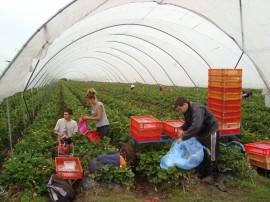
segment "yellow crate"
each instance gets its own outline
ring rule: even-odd
[[[217,80],[219,81],[214,80],[214,81],[209,79],[208,82],[208,86],[219,87],[227,87],[225,88],[229,87],[227,88],[234,87],[242,87],[242,81],[230,81],[230,82],[228,81],[224,82],[226,81]]]
[[[242,77],[242,69],[209,69],[208,74],[209,72],[209,76],[215,75],[218,76],[235,77]]]

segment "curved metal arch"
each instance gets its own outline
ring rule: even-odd
[[[154,27],[148,25],[138,24],[134,23],[136,24],[123,23],[123,24],[112,25],[104,27],[94,31],[82,36],[71,42],[62,48],[53,55],[43,66],[36,75],[33,80],[34,80],[42,69],[57,55],[66,48],[72,44],[73,44],[78,41],[86,37],[103,30],[115,27],[124,26],[140,26],[145,27],[159,31],[165,34],[174,38],[180,42],[184,44],[196,53],[207,65],[210,69],[210,66],[204,58],[194,49],[186,43],[174,36],[164,31]],[[29,86],[26,86],[26,90],[28,87]]]
[[[148,73],[149,73],[156,83],[157,85],[158,83],[155,78],[154,78],[152,74],[148,69],[147,67],[134,57],[129,54],[122,51],[116,48],[110,47],[108,48],[110,48],[120,52],[134,59],[135,60],[145,68]]]
[[[111,71],[119,78],[119,80],[112,74],[112,75],[115,79],[117,82],[123,81],[122,82],[124,81],[120,78],[120,77],[115,71],[114,73],[114,69],[109,67],[110,66],[103,66],[98,63],[99,67],[100,66],[110,73],[112,72],[110,72]],[[90,59],[90,57],[81,57],[74,60],[86,59]],[[111,70],[110,71],[109,70],[106,69],[108,68]],[[96,63],[95,65],[97,65]]]
[[[164,72],[172,83],[174,86],[174,83],[171,78],[168,74],[166,70],[164,69],[160,63],[151,56],[145,52],[129,44],[123,42],[113,41],[105,41],[108,42],[113,42],[117,43],[124,44],[137,50],[143,53],[150,58],[159,66],[160,66],[160,67]]]
[[[107,81],[111,80],[111,81],[116,80],[117,82],[118,80],[116,78],[113,74],[111,74],[109,71],[101,66],[102,69],[105,69],[108,74],[105,74],[105,75],[108,75],[109,78],[109,80],[107,79]],[[87,68],[87,72],[91,73],[89,71],[91,70],[89,68]],[[59,73],[59,71],[62,71],[60,70],[58,71],[57,73]],[[65,67],[69,65],[66,65]],[[111,76],[113,76],[111,77]],[[112,77],[114,77],[112,78]],[[113,79],[114,78],[114,79]]]
[[[139,37],[127,34],[112,34],[115,35],[120,35],[127,36],[139,39],[140,40],[144,41],[151,44],[152,45],[159,49],[165,53],[170,57],[181,67],[182,67],[182,68],[186,74],[189,78],[190,80],[194,85],[195,86],[196,86],[195,82],[194,82],[183,66],[170,54],[169,53],[158,46],[155,45],[155,44],[148,41]]]
[[[46,82],[44,83],[48,82],[46,83],[50,83],[53,79],[54,78],[47,78]],[[112,75],[116,80],[117,82],[117,79],[111,74],[110,73],[107,69],[106,72],[107,70],[109,74],[108,75],[110,80],[114,80],[109,76]],[[60,69],[55,73],[57,74],[62,70]],[[63,67],[69,66],[67,65]],[[101,67],[102,67],[102,66],[101,65]],[[89,70],[89,69],[88,68],[88,70]],[[105,75],[106,75],[106,74],[105,73]],[[108,82],[108,79],[107,80]]]
[[[137,72],[137,73],[141,78],[144,82],[146,84],[147,83],[142,76],[136,69],[137,68],[135,68],[129,63],[123,59],[119,58],[121,57],[116,56],[113,54],[101,51],[93,51],[96,52],[101,53],[113,56],[113,57],[117,58],[127,64],[134,70]]]
[[[102,59],[95,57],[80,57],[83,58],[90,58],[102,61],[103,62],[110,66],[112,66],[112,68],[116,69],[125,79],[128,83],[129,82],[123,73],[116,67],[110,63]],[[45,71],[39,79],[38,81],[39,83],[39,80],[45,75],[43,74],[47,71]],[[35,80],[32,80],[29,85],[34,81]],[[120,78],[118,74],[116,75]]]

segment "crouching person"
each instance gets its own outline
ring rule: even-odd
[[[74,112],[70,109],[65,109],[64,112],[64,117],[58,120],[54,129],[54,133],[58,136],[58,140],[63,139],[68,143],[69,143],[70,145],[72,136],[76,134],[78,130],[77,122],[72,119],[73,113]]]
[[[180,128],[178,136],[179,137],[178,142],[184,141],[194,136],[201,144],[207,148],[205,151],[204,159],[201,163],[196,169],[198,178],[202,179],[205,182],[212,184],[217,180],[219,175],[218,170],[217,164],[218,158],[219,136],[218,129],[219,127],[218,122],[212,113],[207,107],[202,104],[193,102],[189,102],[186,98],[182,97],[177,97],[175,104],[175,108],[181,112],[184,116],[185,122]],[[226,189],[224,185],[217,184],[219,189],[223,191]]]

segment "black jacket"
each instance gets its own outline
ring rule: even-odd
[[[205,138],[212,133],[218,131],[218,123],[216,119],[212,113],[207,107],[202,104],[198,103],[193,103],[191,101],[189,107],[187,111],[184,115],[185,119],[185,123],[179,128],[185,131],[186,131],[182,138],[184,140],[186,140],[192,137]]]

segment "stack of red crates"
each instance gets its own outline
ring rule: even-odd
[[[236,135],[240,134],[241,114],[242,92],[242,69],[209,69],[208,86],[208,107],[212,112],[217,119],[219,123],[219,134],[222,136]]]
[[[131,116],[130,119],[130,133],[133,138],[135,138],[136,141],[141,142],[153,141],[157,140],[161,140],[161,121],[157,119],[152,116]]]
[[[270,170],[270,142],[257,142],[253,143],[245,144],[245,148],[250,160],[251,165],[252,165],[263,168],[267,170]]]

